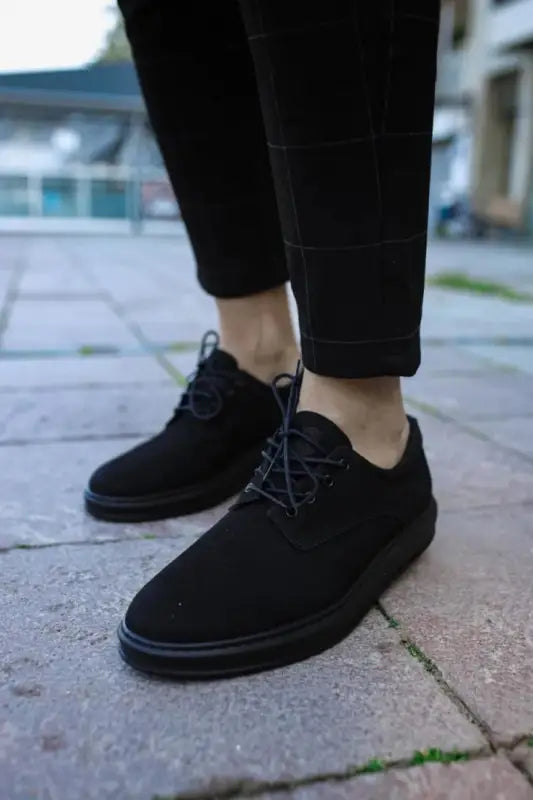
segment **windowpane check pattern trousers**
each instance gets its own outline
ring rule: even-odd
[[[414,374],[420,362],[419,330],[423,295],[439,8],[438,0],[194,0],[119,0],[149,114],[196,255],[199,281],[206,291],[219,298],[246,296],[290,281],[298,304],[303,362],[311,371],[339,378]]]

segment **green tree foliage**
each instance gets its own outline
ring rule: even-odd
[[[102,50],[97,59],[97,63],[107,63],[131,60],[131,53],[129,44],[126,35],[122,17],[118,16],[116,21],[113,27],[108,34],[107,38]]]

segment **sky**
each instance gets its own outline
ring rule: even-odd
[[[0,73],[10,72],[70,68],[84,65],[98,53],[113,22],[116,6],[113,0],[0,0]]]

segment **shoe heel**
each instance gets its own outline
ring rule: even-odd
[[[435,535],[438,510],[436,500],[432,498],[429,506],[417,519],[404,529],[400,535],[390,544],[382,559],[383,577],[383,590],[429,547]]]

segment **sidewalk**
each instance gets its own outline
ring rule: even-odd
[[[194,366],[196,341],[215,322],[211,301],[198,292],[188,246],[184,239],[9,238],[0,238],[0,693],[0,800],[166,800],[258,797],[262,800],[496,800],[533,800],[533,305],[428,288],[424,326],[424,365],[417,377],[404,382],[410,409],[422,421],[441,511],[437,538],[428,552],[388,593],[352,635],[332,650],[306,662],[269,673],[215,683],[181,684],[143,678],[118,659],[114,631],[134,591],[221,515],[222,509],[179,520],[119,527],[85,517],[80,496],[88,475],[99,463],[157,430],[175,407],[181,380]],[[529,291],[533,288],[533,253],[483,245],[439,244],[430,250],[429,272],[464,270]]]

